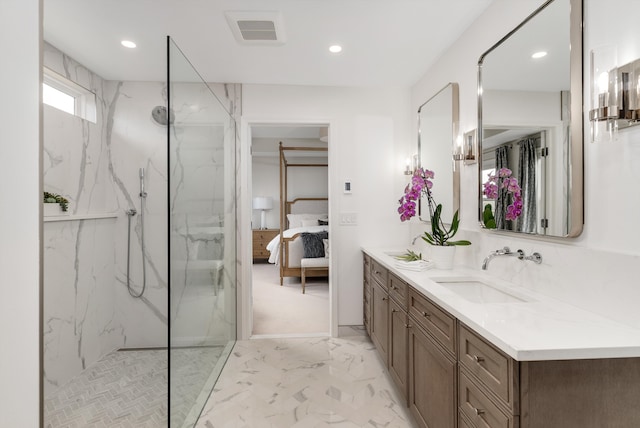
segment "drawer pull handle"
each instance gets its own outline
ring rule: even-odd
[[[385,297],[381,297],[383,298],[380,300],[385,301],[389,298]]]
[[[391,313],[394,313],[398,311],[395,309],[390,310],[393,312]]]
[[[475,362],[478,363],[483,362],[485,360],[484,357],[479,356],[477,355],[473,355],[472,357]]]
[[[404,324],[405,328],[411,328],[413,327],[409,324]]]
[[[474,410],[476,416],[479,416],[485,413],[486,412],[482,409],[476,408],[472,406]]]
[[[423,316],[427,318],[430,318],[431,315],[424,311],[421,312],[422,316]]]

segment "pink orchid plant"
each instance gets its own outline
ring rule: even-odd
[[[522,198],[521,189],[516,178],[512,177],[512,171],[507,168],[500,168],[496,174],[490,174],[487,182],[483,183],[483,193],[487,198],[496,200],[503,189],[513,196],[512,203],[506,207],[505,220],[516,220],[522,213],[523,203]],[[486,228],[496,228],[496,224],[491,211],[491,205],[486,205],[483,216]]]
[[[455,212],[449,229],[447,229],[441,219],[442,204],[435,204],[431,191],[433,186],[434,172],[423,168],[417,168],[412,177],[410,182],[406,187],[404,191],[404,195],[400,198],[399,203],[398,211],[401,221],[407,221],[416,215],[416,207],[419,200],[423,195],[427,198],[431,223],[431,233],[425,232],[422,239],[429,244],[439,246],[466,245],[471,245],[470,241],[464,240],[452,241],[451,238],[457,233],[459,224],[458,211]]]

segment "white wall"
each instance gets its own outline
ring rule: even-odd
[[[397,201],[404,187],[403,171],[406,157],[416,150],[411,145],[415,140],[415,132],[410,129],[412,113],[409,109],[409,94],[407,90],[392,88],[381,89],[254,85],[243,85],[243,122],[250,123],[284,122],[289,123],[329,123],[329,168],[330,232],[332,239],[332,284],[338,292],[338,325],[362,325],[362,259],[360,249],[363,244],[380,245],[391,244],[404,245],[409,229],[399,222],[396,212]],[[343,226],[339,224],[340,213],[357,213],[357,226]],[[351,179],[353,192],[350,196],[342,193],[342,184],[345,179]],[[243,233],[249,233],[249,220],[243,223]]]
[[[617,142],[610,144],[591,144],[589,140],[588,110],[589,106],[589,53],[592,47],[610,43],[618,44],[619,66],[640,56],[635,19],[640,13],[640,2],[624,0],[607,1],[585,0],[585,45],[584,49],[585,105],[585,226],[582,235],[575,239],[557,240],[534,240],[512,235],[503,235],[482,231],[477,223],[477,165],[463,167],[461,181],[461,226],[473,245],[459,252],[463,263],[478,268],[489,252],[506,245],[513,249],[522,248],[526,252],[539,251],[543,257],[543,265],[499,259],[492,261],[488,272],[627,324],[640,327],[640,314],[636,308],[640,297],[640,289],[635,285],[640,274],[640,229],[638,225],[640,210],[640,159],[639,128],[622,131]],[[495,0],[486,11],[424,76],[412,89],[412,110],[416,110],[419,105],[447,82],[454,81],[460,83],[460,105],[461,133],[476,128],[477,108],[476,98],[477,90],[476,66],[479,56],[535,9],[542,1]],[[425,228],[414,222],[411,229],[417,233]]]
[[[0,116],[3,120],[0,142],[0,158],[3,162],[0,172],[0,188],[4,196],[0,216],[2,235],[0,242],[0,270],[2,277],[0,284],[0,333],[3,343],[0,359],[0,419],[3,426],[37,427],[39,422],[39,315],[40,247],[41,231],[39,215],[41,202],[40,175],[41,146],[40,125],[40,74],[41,0],[3,0],[0,4],[0,26],[5,37],[0,38],[0,50],[8,61],[3,65],[0,91],[5,101],[0,106]]]

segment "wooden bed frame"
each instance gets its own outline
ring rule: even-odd
[[[328,163],[296,163],[287,160],[286,153],[289,152],[300,151],[313,152],[328,151],[327,147],[297,147],[293,146],[287,147],[280,142],[279,144],[280,162],[280,253],[279,261],[280,263],[280,284],[282,287],[284,277],[302,277],[302,271],[301,267],[290,267],[289,252],[289,244],[301,235],[298,233],[291,237],[287,238],[283,237],[283,232],[289,228],[287,214],[291,214],[296,203],[328,201],[328,197],[300,197],[288,200],[288,180],[289,168],[307,168],[328,167]],[[328,268],[310,270],[306,272],[306,277],[317,277],[328,276]]]

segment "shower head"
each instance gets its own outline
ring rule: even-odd
[[[164,126],[168,124],[173,124],[175,117],[173,111],[168,111],[166,106],[157,106],[152,109],[152,119],[158,124]]]

